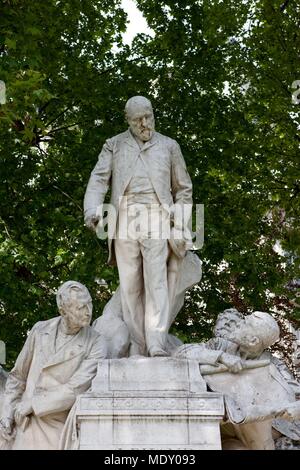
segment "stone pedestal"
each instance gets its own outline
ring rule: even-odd
[[[219,424],[224,414],[222,394],[206,392],[206,386],[200,374],[198,362],[171,358],[148,358],[137,357],[129,359],[108,360],[100,361],[97,375],[93,382],[91,391],[81,396],[77,413],[77,422],[79,426],[80,449],[104,449],[108,450],[127,449],[221,449]]]

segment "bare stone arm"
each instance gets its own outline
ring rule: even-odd
[[[195,360],[199,362],[199,364],[208,364],[212,366],[216,366],[218,364],[223,352],[222,351],[210,350],[206,349],[205,345],[200,343],[201,344],[185,344],[176,349],[173,355],[176,357],[187,359]]]
[[[228,370],[231,372],[236,373],[241,371],[243,367],[243,363],[240,357],[236,356],[226,353],[221,350],[217,350],[211,349],[204,343],[198,344],[186,344],[178,348],[175,352],[175,357],[183,357],[189,359],[197,360],[199,362],[200,368],[202,374],[213,373],[220,371],[224,371]]]

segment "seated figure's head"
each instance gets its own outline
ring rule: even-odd
[[[155,124],[153,111],[151,103],[148,99],[142,96],[134,96],[128,100],[125,106],[125,115],[131,131],[133,135],[137,137],[142,141],[147,141],[151,139],[154,130]]]
[[[88,290],[84,285],[76,281],[68,281],[61,285],[56,294],[56,299],[59,312],[69,326],[74,329],[79,329],[89,325],[92,317],[92,300]]]
[[[215,336],[221,336],[235,343],[239,346],[239,350],[241,357],[251,359],[259,357],[262,353],[262,352],[273,344],[279,339],[280,331],[277,323],[271,315],[265,312],[256,311],[250,315],[244,317],[243,315],[236,311],[237,313],[232,312],[225,321],[221,329],[219,325],[218,333],[222,333]]]

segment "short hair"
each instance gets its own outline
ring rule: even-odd
[[[257,321],[256,323],[258,328],[257,335],[262,343],[263,348],[265,349],[269,347],[279,340],[280,334],[280,330],[278,324],[274,318],[268,313],[259,311],[256,311],[251,314]],[[260,328],[263,327],[263,329]]]
[[[223,320],[225,318],[232,320],[233,320],[238,323],[239,322],[244,318],[243,314],[238,311],[238,310],[234,308],[230,308],[225,310],[218,315],[214,329],[214,332],[215,336],[218,336],[218,331]]]
[[[67,281],[61,285],[57,291],[56,296],[56,300],[58,309],[61,310],[63,306],[69,304],[74,298],[82,297],[82,300],[92,300],[89,292],[87,288],[82,284],[76,281]]]
[[[152,111],[153,110],[152,105],[150,100],[145,97],[141,96],[133,96],[135,97],[131,97],[126,103],[125,108],[125,115],[128,116],[132,113],[134,107],[135,108],[137,106],[144,106],[148,108]]]

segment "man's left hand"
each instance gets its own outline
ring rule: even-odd
[[[280,416],[283,419],[291,420],[291,421],[300,419],[300,401],[296,401],[287,405]]]
[[[239,373],[243,368],[243,364],[241,358],[230,354],[226,353],[223,352],[220,358],[219,357],[219,362],[223,364],[227,367],[230,372],[235,373]]]
[[[33,412],[31,401],[27,400],[25,400],[18,403],[15,410],[15,421],[18,426],[20,426],[22,423],[25,417],[29,415]]]

